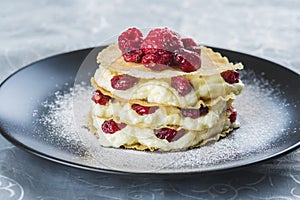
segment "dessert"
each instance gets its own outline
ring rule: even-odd
[[[224,137],[234,129],[238,127],[236,120],[237,114],[233,104],[236,96],[240,94],[244,86],[239,77],[239,72],[243,67],[242,63],[233,64],[225,57],[204,46],[199,46],[190,38],[183,38],[177,33],[167,28],[157,28],[150,31],[146,37],[136,28],[129,28],[118,37],[118,44],[112,44],[98,54],[97,59],[99,67],[90,81],[95,88],[92,98],[92,109],[91,113],[92,125],[100,144],[107,147],[122,147],[143,150],[176,151],[200,146],[211,140],[217,140],[221,137]]]

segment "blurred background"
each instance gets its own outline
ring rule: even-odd
[[[151,27],[168,27],[182,34],[192,37],[201,44],[243,52],[273,61],[300,73],[300,0],[253,0],[249,1],[227,0],[187,0],[183,1],[159,0],[146,1],[136,0],[111,0],[107,1],[87,0],[62,0],[58,1],[42,0],[0,0],[0,82],[20,68],[38,60],[54,55],[75,50],[97,46],[106,40],[130,27],[146,28]],[[300,199],[300,150],[268,162],[256,167],[243,169],[233,173],[216,174],[199,176],[188,176],[169,181],[169,177],[161,178],[142,177],[136,178],[96,173],[88,173],[82,170],[75,169],[50,162],[24,152],[15,147],[0,136],[0,199],[7,199],[9,196],[2,184],[10,181],[16,185],[20,184],[19,199],[59,200],[64,199],[84,200],[89,199],[246,199]]]
[[[20,67],[42,58],[61,53],[84,48],[97,46],[103,41],[121,32],[129,27],[145,28],[150,27],[168,27],[180,33],[193,37],[197,41],[202,44],[234,50],[244,52],[272,60],[293,69],[299,68],[300,62],[299,52],[300,46],[299,38],[300,20],[300,1],[294,0],[263,0],[242,1],[234,0],[213,0],[209,1],[201,0],[173,1],[169,0],[161,1],[157,0],[149,1],[134,0],[130,1],[120,0],[101,1],[93,0],[81,1],[77,0],[73,1],[69,0],[55,1],[46,0],[34,1],[10,0],[1,0],[0,23],[0,64],[1,70],[0,81],[4,79],[6,76]]]

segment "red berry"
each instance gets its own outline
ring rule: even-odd
[[[131,62],[140,63],[142,59],[143,55],[143,51],[139,49],[135,49],[137,50],[132,50],[123,54],[123,57],[126,62]]]
[[[231,114],[229,117],[231,123],[235,122],[237,117],[237,112],[235,108],[232,107],[230,108]]]
[[[171,87],[172,87],[177,91],[179,95],[183,96],[189,93],[193,88],[193,87],[189,80],[183,76],[175,76],[177,77],[172,77],[171,80]]]
[[[160,50],[156,52],[158,53],[152,54],[146,54],[142,59],[142,64],[143,64],[148,68],[155,71],[161,71],[169,67],[167,66],[171,63],[172,59],[172,53],[162,50]]]
[[[187,50],[183,49],[178,50],[180,51],[175,52],[174,57],[174,61],[177,65],[178,64],[182,71],[187,72],[191,72],[195,71],[200,68],[201,62],[201,60],[200,55],[192,51]]]
[[[160,60],[159,63],[170,64],[172,60],[172,53],[168,51],[160,50],[155,53],[160,56]]]
[[[189,50],[194,52],[198,54],[200,56],[201,56],[201,50],[200,46],[194,46],[196,47],[191,47]],[[201,58],[202,57],[200,57],[200,58]]]
[[[185,131],[186,130],[182,129],[178,131],[174,130],[175,129],[165,128],[161,128],[163,129],[154,130],[154,134],[155,134],[157,138],[161,139],[165,139],[169,142],[170,142],[174,141],[178,139],[183,135],[184,135]]]
[[[239,81],[239,72],[232,70],[228,70],[223,72],[222,71],[221,75],[226,82],[230,84],[238,83]]]
[[[107,96],[103,94],[102,94],[100,90],[97,90],[93,92],[92,100],[97,104],[103,105],[107,105],[105,104],[112,98],[108,96]]]
[[[202,116],[207,114],[209,110],[208,107],[204,107],[202,106],[198,109],[181,109],[181,112],[182,116],[187,117],[189,117],[195,119]]]
[[[136,28],[129,28],[121,34],[118,38],[118,43],[119,47],[123,54],[127,52],[129,52],[134,49],[139,49],[141,44],[143,40],[143,36],[140,30]]]
[[[159,107],[157,106],[152,106],[150,107],[144,106],[137,104],[133,104],[131,107],[134,111],[140,115],[151,114],[155,112]]]
[[[184,47],[184,48],[190,50],[190,48],[197,46],[198,46],[196,42],[191,38],[182,38],[181,42],[182,40]]]
[[[145,55],[150,54],[157,54],[159,50],[160,51],[166,51],[162,49],[145,48],[142,49],[142,50]]]
[[[200,50],[201,50],[200,48],[195,41],[191,38],[182,38],[182,41],[185,49],[195,52],[200,55]]]
[[[152,53],[157,53],[157,50],[163,50],[167,51],[172,52],[180,48],[183,48],[183,44],[182,42],[179,34],[167,28],[158,28],[151,30],[143,41],[141,45],[141,50],[142,48],[145,54]]]
[[[160,59],[161,59],[159,55],[155,54],[145,54],[147,55],[143,56],[142,60],[142,64],[144,64],[144,66],[152,70],[156,71],[160,71],[165,70],[168,66],[165,64],[161,64],[159,63]]]
[[[124,123],[117,123],[111,119],[112,120],[104,121],[104,122],[101,127],[103,132],[108,134],[112,134],[126,127],[126,124]]]
[[[134,86],[139,80],[138,78],[125,74],[121,74],[123,75],[118,75],[114,76],[111,80],[111,84],[112,88],[116,89],[117,90],[126,90]]]

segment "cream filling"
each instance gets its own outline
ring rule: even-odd
[[[204,100],[213,99],[217,97],[225,97],[231,94],[237,95],[240,94],[244,86],[242,82],[240,81],[234,84],[229,84],[224,81],[220,74],[215,74],[211,76],[189,76],[187,77],[192,84],[194,89],[186,95],[184,96],[179,95],[175,89],[170,86],[170,79],[140,79],[138,83],[131,88],[124,90],[117,90],[112,88],[110,80],[118,73],[114,73],[106,68],[100,66],[95,72],[94,79],[98,86],[99,86],[110,92],[114,95],[121,98],[130,100],[135,99],[149,101],[147,102],[182,107],[191,107],[198,103],[199,98]]]
[[[223,117],[218,120],[216,124],[212,128],[201,131],[186,131],[186,133],[178,139],[174,141],[169,142],[165,139],[161,139],[157,138],[155,134],[153,129],[147,128],[141,128],[134,126],[128,125],[124,128],[118,131],[113,134],[107,134],[102,131],[101,127],[105,119],[99,118],[93,115],[93,126],[97,129],[97,133],[99,137],[98,142],[99,140],[100,145],[107,147],[115,147],[117,148],[123,145],[130,145],[139,144],[147,146],[149,148],[154,148],[163,151],[178,150],[182,150],[196,145],[203,144],[210,140],[218,140],[220,136],[226,136],[221,132],[230,129],[230,123],[227,117]]]
[[[226,114],[225,111],[231,106],[233,99],[226,100],[222,98],[218,98],[213,101],[211,106],[209,106],[209,112],[205,115],[194,119],[189,117],[184,117],[182,116],[179,108],[175,107],[159,107],[154,113],[150,114],[139,115],[138,113],[131,108],[131,104],[118,101],[111,101],[104,105],[97,104],[93,103],[92,110],[92,114],[100,118],[109,119],[116,119],[116,120],[127,124],[146,128],[157,129],[165,127],[179,126],[185,129],[190,130],[194,130],[201,131],[214,126],[220,118]]]

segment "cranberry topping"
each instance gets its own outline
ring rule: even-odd
[[[118,41],[119,47],[122,52],[123,57],[126,62],[142,63],[148,68],[155,71],[161,71],[166,69],[172,65],[179,66],[182,71],[187,72],[192,72],[197,70],[201,65],[200,48],[193,39],[189,38],[183,38],[176,32],[167,28],[157,28],[150,31],[147,36],[143,39],[141,31],[136,28],[130,28],[125,31],[119,36]]]
[[[232,107],[230,108],[231,114],[229,117],[231,123],[235,122],[237,117],[237,112],[235,108]]]
[[[144,106],[137,104],[133,104],[131,107],[134,111],[140,115],[151,114],[155,112],[159,107],[157,106],[153,106],[147,107],[149,106]]]
[[[126,127],[126,124],[124,123],[116,123],[114,120],[110,119],[112,120],[104,121],[104,122],[101,127],[103,132],[108,134],[112,134]]]
[[[181,40],[183,43],[185,49],[191,49],[189,48],[193,47],[197,46],[197,43],[191,38],[182,38]]]
[[[143,55],[143,51],[139,49],[135,49],[133,50],[132,50],[123,54],[123,57],[126,62],[131,62],[140,63],[142,59]]]
[[[201,106],[199,109],[181,109],[181,115],[185,117],[189,117],[195,119],[199,117],[203,116],[207,114],[209,110],[208,107]]]
[[[193,48],[194,47],[198,46],[196,42],[191,38],[182,38],[181,41],[183,42],[184,48],[189,50]]]
[[[176,49],[183,48],[183,44],[182,42],[179,34],[167,28],[157,28],[152,30],[151,30],[143,41],[141,45],[141,49],[143,49],[144,53],[147,54],[151,53],[153,54],[157,53],[157,50],[163,50],[171,52],[174,52]]]
[[[100,90],[97,90],[93,92],[92,100],[97,104],[103,105],[107,105],[105,104],[112,98],[108,96],[107,96],[103,94],[102,94]]]
[[[230,84],[238,83],[239,81],[239,72],[232,70],[228,70],[223,72],[222,71],[221,75],[226,82]]]
[[[193,88],[193,87],[189,80],[183,76],[175,76],[177,77],[172,77],[171,80],[171,87],[172,87],[177,91],[179,95],[184,96],[190,92]]]
[[[136,28],[129,28],[121,34],[118,38],[118,43],[119,47],[123,54],[131,51],[135,49],[139,49],[141,44],[143,40],[143,36],[140,30]]]
[[[161,71],[167,68],[168,68],[168,64],[169,66],[172,60],[172,53],[163,50],[159,50],[154,54],[147,54],[143,57],[142,61],[142,65],[143,64],[148,68],[155,71]]]
[[[162,49],[147,48],[143,48],[142,50],[145,55],[150,54],[156,54],[160,51],[166,51]]]
[[[185,49],[195,52],[200,55],[200,48],[195,41],[191,38],[182,38],[182,41]]]
[[[125,74],[121,74],[123,75],[118,75],[114,76],[111,80],[111,84],[112,88],[116,89],[117,90],[126,90],[134,86],[139,80],[138,78]]]
[[[201,62],[201,60],[200,55],[195,52],[183,49],[178,50],[180,51],[175,52],[174,57],[174,62],[180,67],[182,71],[187,72],[191,72],[195,71],[200,68]]]
[[[174,141],[178,139],[183,135],[184,135],[185,131],[186,130],[182,129],[178,131],[174,130],[175,129],[165,128],[161,128],[163,129],[154,130],[154,134],[155,134],[157,138],[161,139],[165,139],[169,142],[170,142]]]

